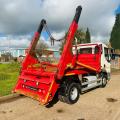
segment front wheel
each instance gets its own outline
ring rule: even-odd
[[[59,97],[60,101],[65,102],[69,104],[73,104],[77,102],[79,98],[80,91],[79,86],[77,83],[71,82],[73,83],[69,83],[69,85],[68,85],[64,88],[65,90],[63,91],[65,91],[64,95],[59,94]]]
[[[102,83],[101,87],[104,88],[107,84],[107,79],[104,75],[102,78]]]

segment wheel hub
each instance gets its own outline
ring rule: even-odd
[[[71,99],[74,100],[77,98],[78,92],[77,88],[73,87],[71,90],[70,95]]]
[[[106,79],[104,77],[103,79],[103,83],[105,86],[106,82]]]

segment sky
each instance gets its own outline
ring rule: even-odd
[[[120,13],[120,4],[115,11],[116,13]]]
[[[59,38],[63,37],[65,33],[68,29],[73,18],[75,11],[76,7],[80,4],[83,8],[79,23],[79,29],[81,29],[85,30],[89,28],[91,34],[92,42],[96,42],[99,41],[104,42],[108,42],[109,40],[111,31],[114,24],[115,18],[115,14],[120,12],[120,0],[101,0],[103,1],[97,0],[0,0],[0,49],[6,48],[9,47],[25,47],[29,46],[32,37],[38,26],[42,18],[46,19],[48,26],[50,29],[52,33],[55,38]],[[44,36],[42,36],[43,40],[48,44],[50,45],[50,42],[47,40],[45,40]],[[55,49],[58,48],[59,44],[60,43],[56,43],[54,47]]]

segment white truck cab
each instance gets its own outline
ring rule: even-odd
[[[79,44],[74,45],[72,49],[74,56],[77,52],[78,51],[81,51],[77,53],[80,54],[94,54],[98,52],[97,46],[100,46],[101,50],[100,62],[101,68],[100,74],[102,73],[106,77],[103,78],[97,77],[97,74],[91,75],[91,74],[83,76],[83,75],[81,76],[80,74],[79,78],[86,79],[87,79],[87,82],[82,84],[85,85],[86,83],[87,87],[82,89],[84,90],[83,91],[93,87],[98,86],[102,84],[104,85],[102,86],[106,86],[107,82],[106,81],[109,80],[110,80],[111,66],[111,62],[110,64],[111,58],[111,49],[107,48],[109,47],[103,43],[99,42],[95,43],[91,43]],[[104,78],[106,79],[108,80],[104,81],[104,79]],[[100,81],[102,82],[97,82]],[[77,49],[77,51],[75,50]],[[81,82],[81,79],[80,80]]]

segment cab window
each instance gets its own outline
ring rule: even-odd
[[[92,48],[80,48],[79,53],[82,54],[92,54]]]
[[[96,46],[95,47],[94,53],[97,54],[99,53],[99,48],[100,47]]]

